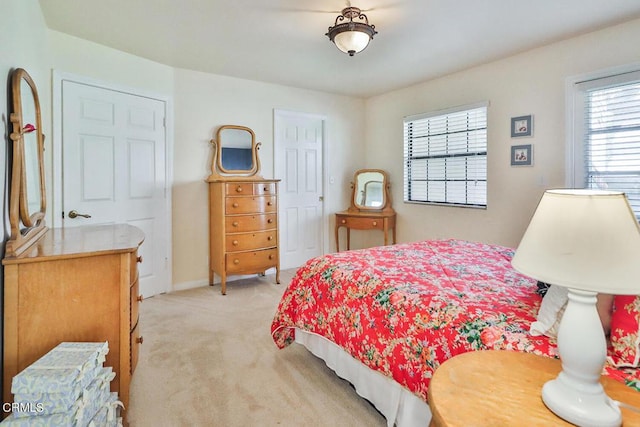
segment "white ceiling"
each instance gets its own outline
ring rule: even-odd
[[[403,87],[573,36],[640,17],[640,0],[352,0],[352,5],[362,9],[379,32],[366,50],[352,58],[341,52],[324,36],[341,9],[348,5],[345,0],[39,0],[48,26],[53,29],[175,67],[328,92],[367,97]]]

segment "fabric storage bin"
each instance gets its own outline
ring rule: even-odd
[[[108,342],[91,343],[83,342],[64,342],[57,346],[12,379],[12,390],[15,404],[12,408],[14,418],[29,417],[40,417],[57,414],[62,414],[68,416],[83,416],[84,412],[78,412],[86,406],[83,402],[78,402],[82,395],[92,382],[102,373],[103,378],[100,383],[107,382],[107,387],[114,375],[109,367],[107,372],[103,372],[103,365],[108,349]],[[47,422],[45,419],[39,422]]]
[[[115,373],[112,372],[112,368],[108,367],[102,369],[102,371],[83,392],[79,400],[81,403],[76,417],[77,425],[82,426],[88,425],[98,412],[102,408],[108,405],[111,397],[110,386],[111,380],[115,377]]]
[[[123,406],[121,402],[118,399],[118,394],[115,392],[111,392],[107,402],[90,421],[88,427],[122,427],[122,419],[120,416],[120,410]]]
[[[80,384],[80,389],[84,389],[93,379],[97,373],[97,369],[102,367],[108,350],[108,342],[101,343],[62,343],[57,346],[13,378],[11,391],[14,395],[19,394],[42,393],[71,393]]]

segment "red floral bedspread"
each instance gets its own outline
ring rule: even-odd
[[[280,302],[271,327],[273,339],[278,347],[284,348],[294,340],[294,327],[320,335],[334,342],[367,366],[384,374],[426,400],[428,386],[435,369],[447,359],[464,352],[483,349],[517,350],[557,358],[556,342],[544,336],[535,337],[528,334],[530,324],[535,318],[542,298],[536,292],[536,281],[518,273],[510,265],[514,250],[506,247],[456,240],[433,240],[330,254],[310,260],[298,270]],[[621,370],[606,366],[606,374],[637,388],[640,376],[637,369]]]

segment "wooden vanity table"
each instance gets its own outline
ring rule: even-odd
[[[386,172],[378,169],[362,169],[355,172],[354,179],[351,186],[352,190],[351,205],[348,210],[336,213],[335,233],[336,245],[336,252],[340,251],[339,229],[345,226],[347,238],[346,247],[350,251],[350,230],[382,230],[384,235],[384,245],[389,245],[389,230],[392,230],[392,243],[396,244],[396,214],[391,205],[391,199],[389,190],[390,186]]]
[[[335,236],[336,240],[336,251],[340,252],[339,235],[339,229],[345,226],[347,235],[346,245],[346,249],[350,251],[350,229],[365,230],[382,230],[384,235],[384,245],[388,245],[389,230],[392,230],[392,243],[396,244],[396,216],[395,212],[390,213],[376,212],[351,212],[347,210],[336,214]]]

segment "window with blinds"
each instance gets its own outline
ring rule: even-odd
[[[408,202],[478,207],[486,207],[487,203],[487,103],[483,103],[449,110],[407,117],[404,120],[404,201]]]
[[[590,88],[585,90],[584,103],[584,132],[583,136],[584,152],[584,187],[589,188],[621,191],[626,194],[637,217],[640,218],[640,80],[616,84],[612,86]]]

